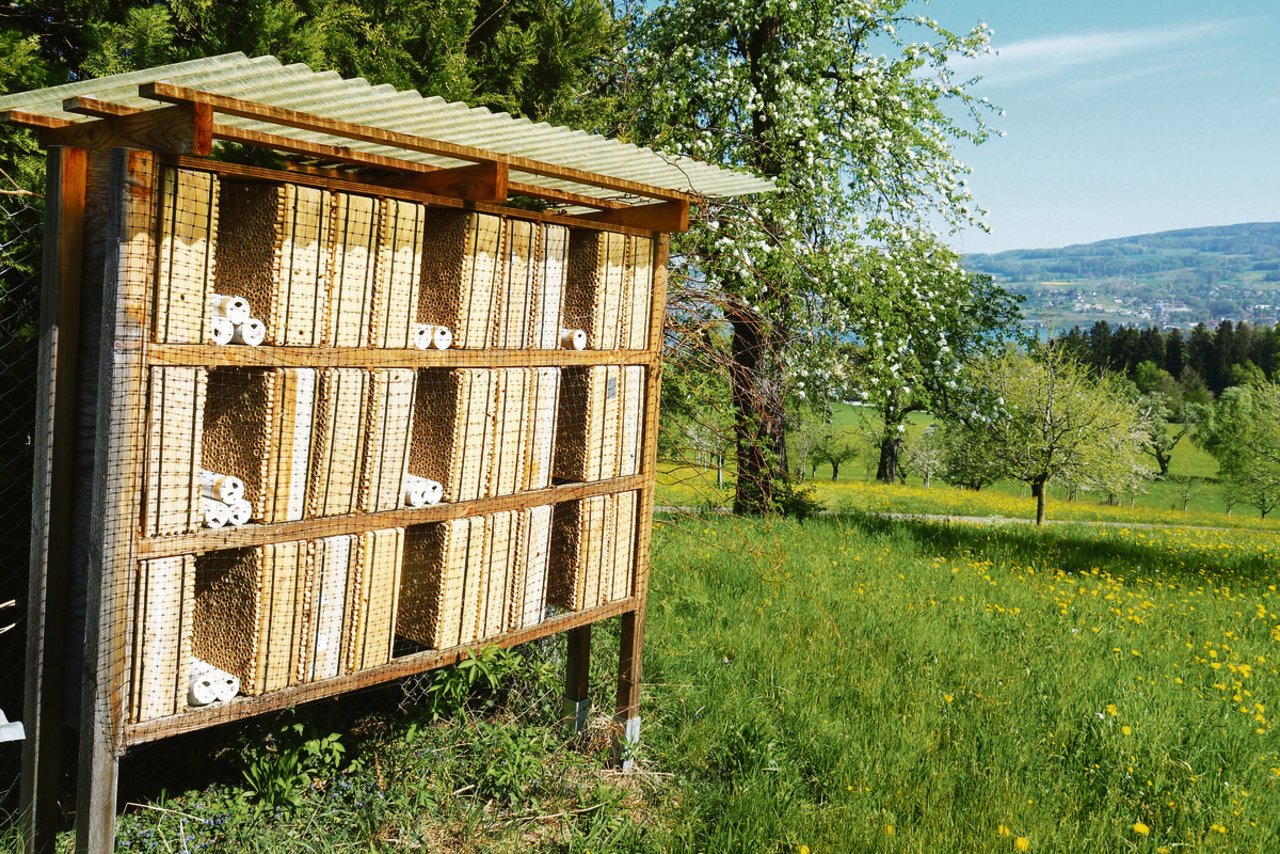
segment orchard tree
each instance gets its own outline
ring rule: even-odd
[[[832,356],[839,332],[854,326],[850,307],[876,284],[868,270],[882,267],[884,252],[930,244],[931,226],[968,224],[977,217],[954,148],[957,142],[986,140],[987,101],[975,97],[953,71],[952,60],[989,51],[986,26],[955,33],[897,0],[665,0],[641,20],[636,32],[635,75],[629,80],[638,141],[774,179],[779,191],[743,200],[713,201],[701,207],[692,230],[673,247],[674,285],[695,291],[707,316],[722,319],[731,336],[729,374],[738,472],[735,511],[750,513],[770,512],[783,503],[787,493],[786,402],[790,399],[837,395],[848,383]]]
[[[992,460],[998,460],[1006,476],[1028,483],[1037,500],[1036,523],[1044,524],[1048,484],[1057,478],[1077,487],[1087,483],[1111,489],[1133,475],[1145,435],[1145,427],[1139,407],[1117,379],[1107,374],[1096,378],[1090,369],[1059,347],[1042,347],[1033,356],[1013,349],[982,363],[975,372],[974,382],[994,405],[983,445]]]
[[[1264,519],[1280,504],[1280,384],[1256,379],[1251,385],[1228,387],[1194,434],[1195,441],[1216,459],[1219,465],[1219,476],[1235,499],[1249,503],[1258,509]]]
[[[974,412],[968,418],[945,421],[941,439],[942,461],[941,477],[946,483],[977,491],[1005,477],[1000,460],[993,457],[989,450],[988,421]]]

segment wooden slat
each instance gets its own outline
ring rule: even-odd
[[[128,728],[124,736],[129,745],[135,745],[294,706],[302,703],[384,683],[459,662],[471,655],[467,647],[455,647],[444,650],[430,650],[394,659],[387,664],[317,682],[300,684],[255,697],[238,697],[233,701],[190,710],[180,715],[143,722]],[[631,612],[637,603],[632,599],[623,599],[586,611],[567,613],[552,617],[534,626],[499,636],[485,644],[504,648],[515,646],[592,623]]]
[[[636,531],[635,566],[633,596],[637,604],[636,610],[623,619],[621,628],[615,723],[620,728],[639,715],[643,645],[651,551],[661,387],[661,353],[666,306],[667,268],[669,257],[669,237],[663,234],[654,242],[653,289],[647,351],[656,359],[648,371],[647,393],[643,442],[643,456],[640,469],[643,485],[641,489]],[[622,742],[617,741],[618,759],[622,759]]]
[[[427,350],[411,349],[227,346],[187,344],[151,344],[147,349],[147,359],[151,365],[221,367],[356,367],[373,368],[406,367],[411,368],[522,367],[596,365],[652,365],[657,357],[648,351],[538,350]]]
[[[479,212],[600,231],[606,231],[646,237],[652,236],[651,230],[585,219],[581,217],[549,212],[533,211],[484,202],[472,202],[406,189],[397,182],[368,182],[361,179],[337,177],[328,171],[291,171],[286,173],[263,167],[178,155],[165,158],[166,163],[180,168],[204,170],[230,178],[279,182],[283,181],[333,190],[407,200],[435,207],[472,210]],[[527,194],[518,183],[508,182],[510,192]],[[389,161],[391,165],[403,161]]]
[[[487,151],[470,146],[434,140],[414,135],[332,119],[325,117],[201,91],[158,81],[139,86],[139,96],[172,103],[204,104],[218,112],[270,123],[439,156],[477,163],[492,161],[502,163],[514,170],[635,195],[670,201],[694,201],[697,197],[690,193],[543,162],[520,156]]]
[[[590,483],[567,484],[505,496],[415,508],[409,508],[263,525],[258,524],[211,530],[196,533],[140,539],[137,548],[140,559],[214,551],[262,545],[269,543],[360,533],[369,530],[422,524],[546,504],[555,504],[603,494],[641,488],[644,474]]]
[[[0,123],[13,124],[31,128],[44,130],[64,128],[74,123],[65,119],[16,109],[0,111]]]
[[[683,232],[688,230],[690,204],[686,201],[670,201],[653,204],[646,204],[582,215],[583,220],[612,223],[661,232]]]
[[[21,804],[28,853],[53,851],[60,810],[57,803],[62,747],[64,674],[67,650],[66,617],[69,610],[70,552],[76,430],[76,370],[80,316],[81,260],[84,232],[87,154],[84,150],[53,147],[48,151],[35,422],[31,550],[24,719],[26,737],[23,745]]]
[[[573,734],[585,728],[585,716],[579,713],[579,705],[589,700],[591,636],[591,624],[567,631],[566,664],[564,702],[564,722]]]
[[[136,566],[136,537],[140,508],[143,433],[141,400],[144,386],[143,346],[151,329],[146,306],[155,265],[155,228],[158,172],[155,156],[149,152],[118,148],[110,152],[105,270],[103,283],[96,433],[87,585],[77,831],[78,851],[112,851],[114,838],[117,761],[124,744],[128,668],[127,643],[132,579]]]
[[[473,166],[439,170],[414,177],[406,187],[416,190],[461,198],[465,200],[500,203],[506,201],[508,193],[508,179],[509,169],[506,164],[498,162],[485,162]]]

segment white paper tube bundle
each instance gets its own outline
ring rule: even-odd
[[[584,330],[576,329],[562,329],[560,339],[561,347],[565,349],[576,350],[580,351],[586,349],[587,345],[587,335]]]
[[[445,350],[451,348],[453,337],[451,330],[445,326],[426,324],[415,324],[414,344],[417,349],[432,349]]]
[[[202,470],[200,475],[202,496],[227,504],[231,504],[244,498],[245,488],[243,481],[233,475],[227,475],[207,470]]]
[[[193,659],[190,674],[188,701],[190,706],[204,706],[216,702],[229,702],[240,692],[240,680],[236,676],[199,659]]]
[[[229,524],[237,527],[242,526],[248,523],[252,516],[252,506],[248,500],[242,498],[228,504],[229,514]]]
[[[405,503],[410,507],[421,507],[439,504],[443,496],[443,486],[440,482],[411,474],[406,476],[405,487]]]
[[[214,293],[212,297],[213,313],[215,317],[222,317],[234,325],[243,323],[251,319],[251,308],[249,302],[243,297],[218,294]]]

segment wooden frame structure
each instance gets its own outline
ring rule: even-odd
[[[623,620],[616,706],[619,758],[626,760],[638,735],[641,670],[654,490],[668,243],[667,232],[685,230],[695,192],[291,109],[167,82],[158,76],[136,83],[138,96],[111,101],[81,90],[61,100],[58,109],[6,106],[0,98],[0,119],[38,130],[48,150],[48,197],[42,296],[26,719],[23,783],[29,850],[52,850],[62,721],[68,714],[61,685],[76,659],[65,620],[77,571],[86,587],[77,832],[78,851],[112,850],[118,758],[131,746],[384,682],[454,663],[467,654],[465,646],[416,651],[364,669],[146,720],[130,717],[130,671],[140,562],[430,523],[634,491],[638,506],[629,594],[606,603],[560,613],[486,641],[506,646],[567,632],[566,713],[580,728],[584,723],[591,623],[616,616]],[[224,179],[296,185],[568,227],[574,233],[609,232],[651,239],[652,286],[643,348],[598,350],[494,349],[431,350],[369,347],[221,346],[205,343],[158,343],[153,333],[161,169],[191,170]],[[639,463],[634,474],[438,505],[148,536],[141,525],[148,372],[156,368],[518,368],[630,366],[644,371]],[[211,159],[215,141],[236,142],[310,159],[275,170]],[[554,207],[541,213],[506,205],[511,194],[540,199]],[[423,163],[416,155],[450,159],[462,165]]]

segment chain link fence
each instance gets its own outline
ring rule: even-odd
[[[40,264],[43,197],[0,168],[0,444],[0,606],[0,660],[8,664],[0,668],[0,709],[10,721],[22,719],[24,668],[26,657],[28,570],[30,548],[34,398],[36,386]],[[0,819],[16,808],[21,741],[0,742]]]

